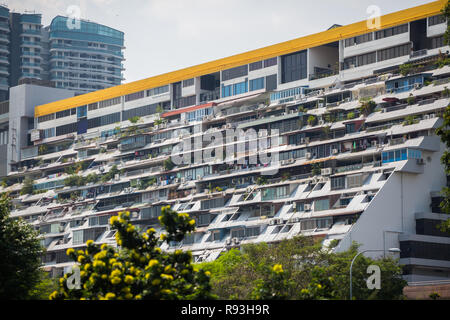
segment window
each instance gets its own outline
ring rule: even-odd
[[[169,85],[166,85],[164,86],[157,87],[149,90],[147,90],[147,96],[159,95],[165,93],[169,92]]]
[[[223,207],[225,203],[225,199],[223,198],[218,198],[214,199],[201,201],[201,210],[208,210],[214,208]]]
[[[87,116],[87,106],[79,106],[81,107],[77,107],[77,118],[82,118]]]
[[[277,65],[277,57],[273,57],[275,58],[272,58],[264,60],[264,68],[265,68]]]
[[[378,61],[382,61],[395,58],[402,56],[409,55],[410,53],[410,43],[390,48],[377,51]]]
[[[222,98],[224,97],[228,97],[232,95],[231,89],[232,91],[232,85],[230,85],[226,86],[222,85]]]
[[[115,123],[120,121],[120,112],[116,112],[118,113],[115,113],[99,117],[88,119],[88,129],[99,127]]]
[[[40,116],[38,119],[38,123],[40,123],[50,121],[55,119],[55,115],[53,112],[52,114],[44,115],[45,116]]]
[[[442,36],[437,36],[439,37],[435,37],[431,38],[431,49],[433,49],[445,46],[444,41],[444,37]]]
[[[144,98],[144,93],[145,93],[144,91],[140,91],[140,92],[133,93],[125,96],[125,102],[133,101],[139,99]]]
[[[328,210],[329,208],[329,199],[321,199],[323,200],[318,200],[314,201],[314,209],[315,211],[319,211]]]
[[[56,136],[64,135],[67,134],[72,133],[77,131],[77,123],[75,122],[76,123],[72,123],[65,125],[57,127],[56,128]]]
[[[71,112],[69,108],[68,110],[67,110],[56,112],[56,119],[63,118],[61,117],[66,117],[71,115]]]
[[[79,230],[77,231],[73,231],[73,237],[72,244],[75,245],[81,244],[84,243],[83,240],[83,230]]]
[[[392,36],[408,32],[408,24],[404,24],[399,26],[398,26],[382,30],[376,32],[375,34],[375,38],[376,40],[381,39]]]
[[[339,177],[332,177],[330,183],[331,181],[331,190],[337,190],[344,189],[345,187],[345,176],[341,176]]]
[[[43,130],[43,139],[50,138],[50,137],[54,137],[55,135],[55,128],[51,128]]]
[[[363,43],[368,42],[373,40],[373,38],[372,33],[366,33],[368,34],[361,35],[356,37],[345,39],[344,43],[345,47],[347,47]]]
[[[211,221],[211,214],[201,214],[200,216],[199,214],[197,221],[197,225],[200,226],[209,225]]]
[[[108,100],[101,101],[98,103],[98,107],[101,108],[110,107],[108,106],[116,105],[121,103],[121,97],[117,97],[117,98],[108,99]]]
[[[97,110],[98,108],[98,103],[96,102],[97,103],[92,103],[88,105],[88,111],[90,111]]]
[[[242,94],[248,92],[248,82],[246,79],[246,81],[234,84],[233,87],[233,95],[237,95]]]
[[[353,188],[362,186],[363,182],[363,175],[359,174],[357,175],[351,175],[347,176],[347,187],[349,188]]]
[[[307,51],[305,50],[293,54],[282,56],[281,58],[282,68],[281,66],[282,74],[282,83],[286,83],[298,80],[305,79],[307,76]]]
[[[192,79],[184,80],[182,82],[182,86],[185,87],[189,87],[194,85],[194,78],[190,78]]]
[[[244,66],[237,67],[230,69],[222,71],[222,79],[220,80],[225,81],[230,80],[235,78],[242,77],[248,75],[248,65],[244,65]]]
[[[258,90],[263,89],[264,89],[264,77],[263,77],[251,80],[250,81],[250,91]]]
[[[263,62],[261,61],[257,61],[259,62],[256,62],[249,64],[249,71],[253,71],[255,70],[262,69],[263,67]]]
[[[435,15],[437,16],[429,17],[428,20],[428,26],[431,26],[444,23],[446,22],[446,17],[443,15]]]

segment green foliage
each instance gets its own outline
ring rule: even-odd
[[[120,172],[117,167],[117,165],[113,165],[109,171],[108,173],[104,174],[101,178],[101,182],[105,183],[111,180],[115,177],[116,174],[120,173]]]
[[[161,114],[165,111],[164,110],[161,105],[158,104],[156,108],[156,113]]]
[[[163,165],[165,170],[168,171],[172,170],[175,166],[176,165],[172,162],[171,158],[167,158],[169,159],[164,160]]]
[[[319,164],[317,163],[316,163],[312,165],[312,169],[311,173],[315,176],[320,175],[321,173],[321,169]]]
[[[406,117],[403,123],[403,127],[404,126],[415,124],[419,122],[419,120],[415,117],[411,115]]]
[[[49,295],[53,292],[58,289],[58,283],[56,279],[52,278],[45,272],[41,270],[39,270],[39,280],[34,288],[30,290],[29,295],[31,300],[49,300]]]
[[[408,98],[406,100],[408,104],[408,105],[412,105],[415,104],[416,100],[416,99],[411,93]]]
[[[263,185],[267,183],[267,181],[266,177],[259,176],[258,178],[257,176],[256,183],[258,185]]]
[[[448,151],[450,147],[450,103],[446,108],[443,114],[443,124],[436,130],[436,134],[440,136],[442,142],[444,143],[446,147],[443,154],[441,158],[441,162],[444,166],[445,170],[445,174],[448,176],[450,173],[450,152]],[[442,190],[443,200],[440,205],[443,212],[450,215],[450,188],[444,187]],[[443,232],[450,232],[450,219],[447,220],[440,224],[439,229]],[[445,8],[448,10],[448,7]]]
[[[350,120],[355,118],[356,116],[354,112],[349,112],[347,115],[347,119]]]
[[[317,118],[315,116],[311,115],[310,115],[307,120],[308,125],[313,126],[315,126],[317,123]]]
[[[148,188],[150,186],[156,184],[157,180],[155,177],[151,177],[153,178],[148,178],[142,179],[140,180],[138,186],[140,190],[144,190]]]
[[[346,252],[336,253],[324,249],[310,237],[299,236],[292,239],[282,241],[274,246],[264,243],[243,245],[241,251],[233,249],[221,255],[216,261],[200,263],[200,267],[211,272],[211,281],[214,293],[218,295],[220,299],[348,299],[349,291],[349,270],[351,261],[357,253],[358,246],[355,244]],[[401,269],[396,261],[390,258],[386,259],[374,260],[360,255],[354,264],[352,272],[354,297],[358,299],[403,299],[402,291],[406,283],[401,277]],[[381,290],[368,290],[366,283],[367,275],[366,270],[369,265],[379,265],[381,270]]]
[[[167,232],[161,234],[159,240],[153,228],[147,230],[143,233],[130,223],[130,212],[122,212],[111,218],[110,223],[113,229],[117,230],[116,239],[119,249],[105,244],[100,247],[94,244],[92,240],[88,241],[86,251],[70,249],[66,253],[79,264],[82,289],[69,290],[67,286],[67,280],[72,274],[66,274],[60,281],[59,289],[50,295],[50,299],[111,300],[142,300],[146,299],[183,300],[212,299],[210,280],[210,273],[193,268],[191,253],[178,250],[172,253],[164,252],[158,246],[160,240],[164,242],[181,241],[186,233],[194,232],[195,226],[195,221],[189,218],[188,214],[175,212],[168,207],[163,207],[159,219]]]
[[[307,109],[302,105],[298,107],[298,112],[301,113],[299,112],[303,113],[306,113],[307,111]]]
[[[444,7],[442,11],[443,15],[447,18],[447,21],[450,20],[450,1],[447,1],[447,3],[445,7]],[[444,44],[449,45],[450,45],[450,25],[447,25],[447,27],[446,31],[444,35]]]
[[[43,154],[47,153],[48,149],[48,146],[44,144],[42,146],[41,144],[38,148],[38,153],[39,155],[43,155]]]
[[[362,114],[366,117],[373,113],[376,107],[376,103],[373,100],[369,99],[368,100],[366,99],[367,100],[362,100],[360,101],[361,105],[360,110],[361,114]]]
[[[74,175],[73,175],[64,179],[64,185],[69,187],[82,186],[83,186],[85,181],[84,180],[82,176]]]
[[[9,217],[10,211],[10,202],[7,194],[2,194],[0,198],[0,251],[1,255],[0,262],[0,299],[17,300],[29,299],[33,297],[34,291],[41,280],[41,276],[39,268],[41,264],[41,258],[43,251],[38,239],[38,233],[27,223],[21,219],[13,219]]]
[[[136,116],[132,117],[128,119],[131,123],[136,124],[140,119],[140,117],[139,116]]]
[[[400,65],[399,68],[400,73],[402,76],[406,76],[410,74],[411,73],[413,69],[413,65],[411,64],[402,64],[404,65]]]
[[[20,192],[20,195],[29,195],[33,194],[34,185],[34,181],[31,178],[27,177],[26,177],[23,182],[23,186]]]

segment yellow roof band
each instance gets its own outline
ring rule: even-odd
[[[35,117],[37,117],[72,108],[133,93],[208,74],[258,61],[275,57],[318,46],[374,31],[367,26],[366,20],[359,22],[325,31],[243,53],[171,72],[141,80],[105,89],[46,104],[35,107]],[[439,0],[423,5],[388,14],[381,17],[380,21],[382,29],[439,14],[446,4],[447,0]]]

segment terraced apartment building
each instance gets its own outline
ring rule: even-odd
[[[224,251],[248,243],[263,242],[274,243],[300,234],[313,237],[338,251],[346,250],[354,240],[362,245],[359,250],[401,248],[400,263],[405,265],[405,277],[409,282],[450,278],[450,238],[434,227],[446,218],[439,210],[439,191],[448,183],[440,158],[445,148],[434,131],[442,124],[442,113],[449,103],[450,70],[448,53],[450,49],[442,39],[448,23],[441,13],[446,1],[438,1],[382,16],[377,30],[365,21],[333,28],[316,34],[162,75],[38,106],[34,110],[34,128],[28,132],[29,146],[21,148],[20,158],[8,163],[9,172],[0,191],[10,193],[14,204],[13,217],[25,219],[41,232],[42,243],[48,249],[42,264],[57,276],[72,265],[65,253],[67,248],[83,248],[87,240],[115,245],[114,231],[107,225],[110,217],[126,209],[132,213],[133,223],[145,230],[151,226],[161,231],[157,218],[162,206],[170,205],[176,211],[189,213],[197,222],[197,230],[182,241],[162,248],[191,250],[196,261],[214,260]]]

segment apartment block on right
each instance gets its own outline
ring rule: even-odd
[[[449,217],[440,211],[441,189],[449,183],[440,160],[445,148],[436,133],[449,102],[450,71],[449,48],[443,41],[448,22],[440,13],[446,1],[438,1],[382,16],[380,29],[370,29],[365,21],[346,26],[338,26],[316,34],[143,80],[36,106],[32,117],[29,105],[26,112],[17,112],[29,129],[7,164],[8,173],[0,190],[9,192],[14,206],[12,217],[25,219],[40,231],[42,244],[48,248],[42,265],[56,276],[65,272],[73,265],[65,254],[67,248],[84,248],[87,240],[115,245],[114,231],[108,224],[109,218],[124,210],[131,211],[133,224],[145,231],[149,226],[162,233],[158,218],[162,206],[170,205],[175,211],[187,213],[196,220],[197,230],[182,241],[162,245],[164,250],[191,250],[195,261],[212,261],[229,248],[238,248],[247,243],[274,243],[300,235],[310,236],[336,251],[347,250],[355,240],[361,245],[360,250],[378,250],[367,254],[376,257],[390,254],[390,247],[402,250],[396,254],[404,268],[404,277],[412,284],[425,281],[448,281],[450,277],[450,236],[435,227]],[[268,162],[252,161],[252,156],[275,155]],[[230,131],[234,133],[231,138],[217,144]],[[266,143],[263,150],[254,147]],[[219,138],[212,144],[211,136]]]

